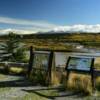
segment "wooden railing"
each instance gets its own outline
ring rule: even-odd
[[[10,62],[0,62],[0,66],[4,66],[15,67],[24,67],[22,68],[28,67],[28,63],[22,63]]]
[[[75,56],[87,56],[97,58],[95,57],[100,57],[100,53],[98,56],[98,54],[96,55],[92,53],[87,53],[83,52],[85,53],[73,52],[69,52],[66,50],[57,50],[43,49],[39,49],[33,50],[33,48],[31,45],[30,50],[30,57],[28,71],[28,73],[29,77],[32,70],[34,67],[33,65],[34,61],[34,56],[36,53],[40,53],[40,54],[45,52],[47,54],[49,51],[48,67],[47,74],[49,85],[51,81],[51,74],[53,65],[54,57],[54,53],[57,52],[65,53],[69,56],[75,55],[73,56],[77,55]],[[100,70],[93,70],[95,71],[95,75],[98,76],[100,76]]]

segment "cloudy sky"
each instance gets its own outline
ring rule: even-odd
[[[10,31],[14,31],[20,34],[23,33],[23,34],[39,32],[50,31],[52,30],[57,31],[77,31],[96,32],[100,32],[100,0],[0,0],[0,34],[4,34]]]

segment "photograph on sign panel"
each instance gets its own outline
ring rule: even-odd
[[[92,59],[93,58],[86,58],[82,57],[84,58],[78,57],[71,57],[68,64],[68,69],[82,70],[84,70],[89,71],[91,67]]]

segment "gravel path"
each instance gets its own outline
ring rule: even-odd
[[[25,77],[21,76],[20,76],[4,75],[0,74],[0,100],[41,100],[39,99],[44,100],[100,100],[100,98],[98,97],[94,98],[96,97],[82,97],[76,93],[77,94],[70,93],[72,92],[68,92],[58,91],[56,88],[54,91],[54,88],[50,89],[52,88],[43,87],[39,86],[33,86],[31,82],[28,81]],[[53,93],[50,93],[54,96],[48,95],[46,94],[49,94],[50,91],[53,91]],[[58,92],[56,95],[54,92],[56,89],[56,92]]]

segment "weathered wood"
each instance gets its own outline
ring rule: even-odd
[[[86,73],[90,74],[91,76],[92,90],[92,92],[95,92],[95,76],[94,63],[94,58],[92,58],[90,69],[90,71],[79,70],[75,69],[68,69],[68,65],[71,58],[70,56],[67,61],[65,70],[67,71],[67,77],[66,75],[67,82],[68,84],[68,82],[70,71],[73,71],[78,73],[83,72],[83,74]]]
[[[86,74],[90,74],[91,75],[91,79],[93,91],[95,90],[95,76],[96,74],[100,75],[100,71],[98,71],[94,70],[94,59],[95,57],[99,57],[100,55],[96,55],[91,53],[79,53],[75,52],[73,53],[69,52],[66,50],[50,50],[44,49],[33,51],[32,45],[30,48],[30,57],[28,71],[28,76],[30,76],[30,72],[31,72],[34,61],[33,62],[34,58],[34,54],[49,54],[48,68],[46,76],[47,77],[46,80],[48,85],[52,84],[51,83],[51,80],[52,76],[51,78],[52,74],[51,76],[52,71],[54,56],[54,52],[63,52],[67,54],[69,56],[74,55],[75,56],[82,56],[86,57],[84,56],[88,57],[93,58],[92,61],[91,66],[91,70],[89,71],[77,70],[71,69],[71,70],[67,68],[70,58],[70,56],[69,59],[67,61],[65,70],[67,71],[66,75],[67,73],[66,79],[68,83],[68,81],[70,72],[73,71],[79,73]],[[38,70],[43,70],[41,69],[35,69]]]
[[[0,62],[1,69],[2,68],[4,68],[6,73],[9,73],[9,71],[11,67],[15,67],[20,68],[27,69],[28,65],[28,63],[22,63],[10,62]]]
[[[28,63],[22,63],[10,62],[0,62],[0,66],[4,66],[13,67],[23,67],[24,68],[28,66]]]
[[[59,49],[59,50],[47,49],[43,48],[45,49],[39,48],[38,50],[37,48],[34,50],[39,51],[47,51],[52,52],[50,51],[55,52],[70,52],[67,50],[63,50]]]
[[[54,53],[55,52],[51,51],[49,56],[48,67],[47,77],[48,85],[51,85],[51,73],[53,62]]]
[[[38,54],[50,54],[50,52],[46,51],[33,51],[33,53]]]
[[[69,81],[70,70],[68,70],[68,64],[70,60],[70,56],[66,62],[65,71],[66,69],[66,80],[65,87],[68,87],[68,79]]]
[[[61,52],[59,53],[64,53],[68,56],[83,56],[92,57],[97,58],[95,57],[100,57],[100,53],[97,53],[93,52],[95,53],[89,52],[80,52],[79,54],[79,51],[72,51],[74,52],[66,50],[62,50],[61,49],[59,50],[44,49],[36,49],[35,53],[36,52],[40,52],[38,51],[42,52],[40,51],[48,52],[52,52],[50,51],[55,52],[59,52],[57,53]]]
[[[91,68],[91,77],[92,89],[93,94],[94,93],[96,89],[95,88],[95,84],[96,80],[95,80],[94,67],[94,58],[92,59]]]
[[[31,45],[30,50],[30,57],[29,62],[28,71],[27,72],[29,78],[32,68],[33,62],[34,57],[33,48]]]
[[[68,82],[70,74],[70,71],[67,71],[66,74],[66,80],[65,87],[68,88]]]
[[[100,70],[94,70],[94,73],[96,77],[99,77],[100,75]]]

